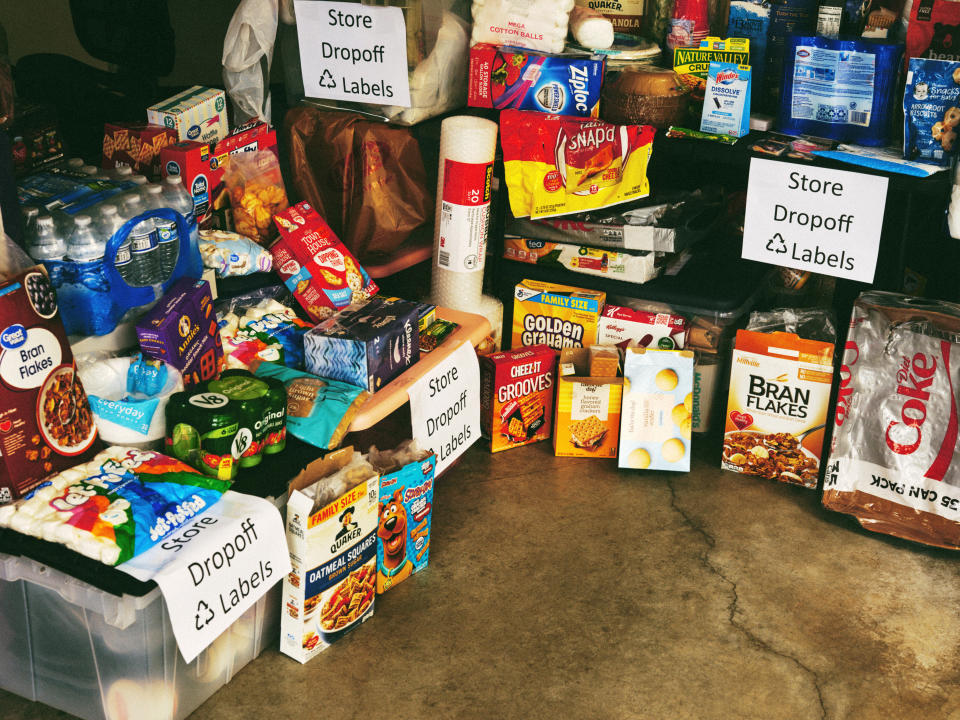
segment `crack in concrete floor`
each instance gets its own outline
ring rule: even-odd
[[[728,620],[731,626],[743,635],[753,647],[763,652],[777,656],[794,664],[810,677],[819,707],[821,720],[827,720],[828,716],[818,674],[798,658],[777,649],[760,637],[738,618],[738,613],[743,616],[743,612],[739,607],[739,597],[737,583],[728,577],[722,569],[710,558],[710,551],[716,547],[716,538],[701,524],[696,522],[678,503],[678,496],[673,479],[668,477],[665,482],[670,492],[670,506],[680,517],[685,525],[702,538],[706,547],[699,555],[702,566],[730,586],[731,598],[728,608],[729,613]]]

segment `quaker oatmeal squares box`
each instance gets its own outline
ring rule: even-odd
[[[11,277],[0,283],[0,506],[26,495],[47,476],[86,461],[96,448],[97,431],[85,392],[77,375],[74,361],[58,312],[56,297],[44,272],[34,269]]]
[[[481,434],[490,441],[491,453],[549,439],[551,431],[551,413],[553,405],[553,392],[557,363],[556,353],[548,346],[541,344],[513,350],[494,353],[480,358],[481,422]]]
[[[733,354],[721,466],[725,469],[804,486],[812,489],[816,488],[833,376],[833,344],[799,338],[796,334],[781,332],[766,333],[738,330]]]
[[[531,280],[524,280],[515,287],[514,301],[512,345],[514,349],[537,344],[544,344],[558,351],[565,347],[585,347],[596,343],[598,322],[606,297],[604,292]]]

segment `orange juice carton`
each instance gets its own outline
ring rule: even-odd
[[[595,348],[610,349],[603,346],[593,346],[589,348],[566,348],[561,352],[555,415],[554,450],[556,456],[572,457],[617,458],[623,378],[618,375],[620,360],[617,348],[611,348],[616,357],[607,363],[607,354]],[[592,366],[598,372],[590,372]]]
[[[556,378],[557,360],[556,354],[548,345],[540,344],[513,350],[497,352],[480,358],[481,414],[481,434],[489,440],[492,453],[549,439],[552,426],[553,390]]]
[[[566,347],[586,347],[596,343],[598,322],[607,296],[603,292],[532,280],[523,280],[515,287],[512,340],[512,347],[517,348],[538,344],[544,344],[558,351]]]

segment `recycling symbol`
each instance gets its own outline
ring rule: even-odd
[[[766,250],[780,254],[784,254],[788,252],[785,240],[780,233],[776,233],[766,244]]]
[[[334,77],[328,68],[324,70],[318,82],[319,87],[336,88],[336,82]]]
[[[195,617],[196,622],[195,623],[196,630],[200,630],[213,620],[215,614],[213,610],[204,600],[200,600]]]

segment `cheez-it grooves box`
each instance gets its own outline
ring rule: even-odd
[[[513,448],[550,438],[557,356],[554,350],[542,344],[510,351],[502,351],[480,358],[481,414],[481,434],[490,440],[491,453]]]

